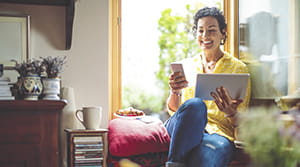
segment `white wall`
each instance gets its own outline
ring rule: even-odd
[[[65,8],[60,6],[28,5],[12,4],[0,3],[0,14],[26,14],[31,15],[31,58],[36,58],[50,56],[56,56],[67,55],[67,63],[64,67],[64,71],[62,74],[62,87],[73,87],[74,89],[76,109],[85,106],[103,106],[103,121],[101,127],[107,127],[108,121],[108,20],[109,0],[77,0],[75,6],[75,11],[72,46],[70,50],[64,50],[65,44]]]

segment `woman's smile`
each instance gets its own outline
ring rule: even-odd
[[[202,46],[206,48],[207,48],[213,45],[213,41],[211,40],[204,40],[206,41],[201,41]]]

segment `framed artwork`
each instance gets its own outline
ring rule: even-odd
[[[29,55],[30,35],[30,16],[26,15],[0,15],[0,64],[4,64],[4,69],[7,68],[7,69],[11,68],[15,66],[15,62],[14,62],[10,60],[15,60],[19,63],[26,61],[29,59]]]

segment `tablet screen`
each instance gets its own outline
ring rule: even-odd
[[[245,95],[250,74],[244,73],[237,73],[239,74],[233,73],[235,74],[197,74],[195,97],[198,97],[203,99],[204,100],[214,100],[212,96],[211,97],[210,92],[216,92],[216,88],[223,86],[225,88],[229,91],[229,93],[233,99],[243,99]]]

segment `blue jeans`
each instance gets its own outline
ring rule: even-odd
[[[206,125],[207,121],[207,109],[205,103],[199,98],[193,98],[188,100],[183,104],[180,107],[173,116],[168,119],[165,123],[165,127],[166,127],[171,138],[167,164],[168,163],[171,164],[183,164],[183,166],[194,167],[226,167],[231,160],[234,153],[234,147],[233,143],[226,138],[217,134],[210,134],[206,133],[204,129]]]

